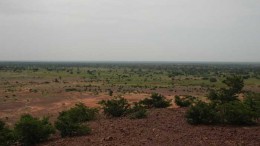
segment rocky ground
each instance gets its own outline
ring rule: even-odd
[[[176,109],[153,109],[149,111],[148,119],[132,120],[126,117],[109,119],[101,115],[98,119],[89,123],[90,127],[93,129],[92,134],[82,137],[64,138],[60,138],[58,134],[48,141],[40,145],[43,146],[87,146],[91,145],[118,146],[126,145],[132,146],[145,145],[149,146],[156,145],[164,146],[173,145],[212,145],[249,145],[260,146],[260,126],[251,126],[247,127],[239,126],[222,126],[202,125],[196,126],[188,124],[185,119],[185,109],[178,108]]]

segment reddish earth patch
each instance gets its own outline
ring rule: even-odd
[[[110,146],[121,145],[136,145],[145,145],[149,146],[156,145],[181,145],[179,146],[188,145],[260,145],[260,126],[245,127],[223,126],[212,126],[202,125],[196,126],[188,124],[185,119],[185,113],[186,109],[178,108],[180,109],[153,109],[149,111],[149,116],[145,119],[135,120],[131,120],[126,117],[122,118],[116,118],[110,119],[106,118],[102,115],[95,121],[90,122],[89,124],[93,131],[90,135],[81,137],[67,138],[62,139],[57,135],[49,141],[40,145],[44,146],[68,146],[75,145],[73,146],[102,145]]]

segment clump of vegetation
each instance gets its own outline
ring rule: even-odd
[[[153,93],[150,98],[146,98],[140,101],[139,103],[143,105],[147,108],[165,108],[170,106],[171,104],[171,100],[167,100],[163,95],[157,93]]]
[[[20,143],[24,145],[34,145],[48,139],[50,136],[50,135],[55,133],[55,129],[54,128],[49,121],[48,118],[45,118],[41,119],[35,118],[28,114],[21,116],[20,121],[19,121],[15,124],[14,131],[15,135]]]
[[[251,110],[257,114],[256,116],[259,118],[260,116],[260,93],[256,93],[248,92],[250,93],[246,93],[245,98],[243,101],[244,103],[245,104],[251,108]]]
[[[129,109],[128,114],[129,112],[129,117],[132,119],[139,119],[146,118],[147,116],[147,110],[144,106],[139,103],[134,103],[134,105]]]
[[[175,101],[176,105],[180,106],[181,107],[187,107],[191,105],[191,104],[195,102],[196,98],[197,97],[190,96],[186,96],[182,98],[179,96],[175,96]]]
[[[259,97],[252,95],[248,95],[242,102],[237,98],[237,94],[241,92],[244,84],[243,82],[243,78],[236,76],[232,76],[234,77],[229,77],[223,81],[227,86],[227,88],[223,88],[218,90],[212,90],[207,98],[211,101],[207,103],[201,101],[196,104],[191,106],[191,108],[187,111],[186,116],[188,122],[192,124],[211,124],[215,123],[224,124],[247,125],[252,124],[259,118]]]
[[[66,111],[61,112],[58,117],[58,119],[55,123],[55,127],[61,132],[61,136],[63,137],[72,136],[77,136],[89,134],[91,131],[91,130],[88,126],[83,124],[85,122],[95,119],[98,112],[98,110],[94,108],[90,108],[86,107],[83,103],[78,103],[80,104],[76,104],[76,106]]]
[[[109,96],[113,96],[113,91],[112,90],[108,90],[108,94]]]
[[[99,104],[101,105],[104,112],[107,116],[118,117],[125,116],[127,114],[129,106],[130,106],[127,100],[119,96],[109,100],[103,100],[98,103]]]
[[[217,122],[218,118],[216,115],[217,115],[217,111],[215,109],[215,105],[211,104],[212,103],[207,103],[200,101],[198,101],[194,106],[193,104],[187,112],[186,115],[187,121],[191,124],[212,124]]]
[[[4,122],[2,121],[0,121],[0,145],[3,146],[8,146],[12,144],[13,144],[14,140],[14,135],[12,130],[8,128]]]
[[[210,78],[209,81],[212,82],[217,82],[217,79],[215,78]]]

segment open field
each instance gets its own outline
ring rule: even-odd
[[[168,63],[28,63],[2,62],[0,65],[0,118],[11,124],[23,113],[30,113],[37,116],[48,115],[54,118],[58,112],[68,108],[78,102],[82,102],[91,107],[96,106],[98,101],[103,99],[112,98],[108,94],[109,89],[113,91],[113,95],[122,95],[131,101],[136,101],[148,97],[150,93],[157,92],[162,94],[171,99],[176,95],[192,95],[204,99],[210,89],[225,87],[222,81],[226,76],[234,74],[243,76],[245,80],[245,91],[260,92],[260,64],[208,64]]]
[[[169,99],[173,99],[171,107],[166,109],[155,109],[149,110],[147,119],[131,120],[125,117],[121,118],[105,118],[104,114],[99,114],[97,119],[89,123],[92,130],[91,135],[81,137],[67,138],[63,139],[56,133],[51,139],[40,145],[149,145],[251,145],[259,145],[260,130],[259,126],[247,126],[243,127],[216,125],[218,126],[210,126],[204,125],[196,126],[188,124],[185,118],[185,114],[186,108],[179,108],[174,103],[174,98],[177,94],[181,96],[190,95],[197,97],[202,100],[206,100],[207,95],[211,89],[217,89],[225,87],[225,84],[221,82],[227,77],[233,75],[238,75],[244,77],[244,89],[238,98],[243,98],[245,92],[250,91],[260,93],[260,64],[198,64],[156,63],[14,63],[16,62],[6,63],[1,62],[0,65],[0,119],[7,123],[12,128],[21,115],[28,113],[36,117],[48,116],[53,124],[60,112],[69,109],[77,103],[81,102],[90,107],[99,107],[98,102],[104,99],[109,99],[119,95],[127,99],[130,103],[135,102],[150,96],[151,93],[157,92]]]

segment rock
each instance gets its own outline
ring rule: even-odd
[[[108,141],[112,141],[113,139],[114,138],[110,136],[108,137],[107,137],[103,140]]]

